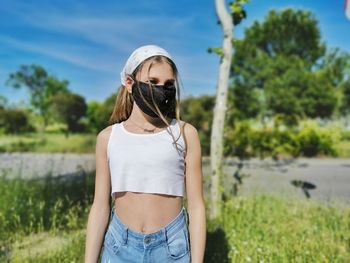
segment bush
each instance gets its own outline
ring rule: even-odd
[[[283,130],[278,127],[271,127],[253,128],[251,123],[246,121],[244,122],[238,122],[233,129],[227,129],[225,136],[224,152],[225,156],[231,155],[240,157],[241,158],[258,157],[262,158],[269,156],[276,158],[281,155],[294,156],[292,157],[303,156],[309,157],[322,155],[337,156],[336,145],[340,140],[340,131],[336,128],[321,128],[312,122],[311,121],[303,122],[297,129],[285,129]]]
[[[24,110],[16,109],[0,109],[0,127],[2,127],[2,133],[7,133],[7,134],[11,133],[30,132],[35,130],[35,128],[29,123],[28,119],[28,115]]]
[[[335,129],[319,128],[312,122],[304,122],[300,131],[296,138],[299,144],[298,155],[302,155],[305,156],[310,157],[318,155],[324,155],[337,156],[337,152],[335,148],[336,143],[340,140],[340,132]]]
[[[278,129],[265,127],[260,129],[252,128],[252,125],[247,122],[241,122],[236,124],[235,128],[228,131],[226,136],[224,152],[226,156],[231,155],[238,156],[241,158],[258,157],[263,158],[267,156],[271,156],[276,157],[282,154],[296,156],[298,144],[295,140],[295,133],[289,130],[283,131],[279,131]]]
[[[250,157],[254,155],[253,151],[251,147],[252,143],[253,132],[251,127],[248,122],[238,122],[234,129],[227,129],[224,136],[224,155],[229,156],[229,155],[238,156],[244,158]]]

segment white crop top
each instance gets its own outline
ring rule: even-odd
[[[155,193],[179,196],[184,196],[185,184],[185,143],[182,135],[176,142],[177,147],[175,146],[173,137],[169,130],[171,130],[175,139],[177,139],[180,133],[180,127],[174,118],[169,127],[159,132],[150,134],[143,134],[133,133],[126,130],[122,122],[113,124],[111,134],[108,141],[107,154],[109,164],[111,179],[111,197],[116,192],[128,191],[148,193]]]

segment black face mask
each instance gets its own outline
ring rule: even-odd
[[[176,98],[176,89],[173,84],[169,85],[157,85],[151,84],[152,88],[154,102],[156,103],[159,109],[164,116],[172,118],[175,118]],[[150,116],[155,118],[159,117],[154,104],[152,100],[152,96],[149,84],[144,82],[138,81],[135,80],[132,89],[132,95],[138,107],[146,114]],[[150,105],[154,107],[155,112],[143,101],[146,100]]]

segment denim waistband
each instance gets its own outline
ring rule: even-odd
[[[185,207],[183,205],[181,210],[175,218],[169,223],[165,226],[155,232],[149,233],[143,233],[135,231],[131,229],[125,224],[121,220],[116,213],[115,214],[114,205],[111,210],[111,219],[109,229],[113,232],[114,236],[118,237],[119,236],[124,244],[129,243],[135,247],[142,249],[149,247],[155,247],[160,245],[167,241],[170,237],[174,235],[183,228],[187,227],[187,212]]]

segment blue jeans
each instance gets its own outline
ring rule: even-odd
[[[125,262],[146,263],[155,263],[160,262],[165,263],[169,262],[186,263],[191,262],[190,244],[188,226],[188,219],[186,209],[184,205],[178,215],[169,223],[164,227],[155,232],[149,233],[142,233],[131,230],[125,225],[114,211],[114,206],[111,211],[111,219],[104,237],[103,247],[102,245],[101,263]]]

